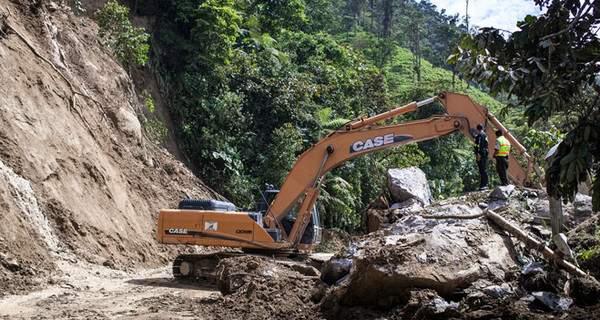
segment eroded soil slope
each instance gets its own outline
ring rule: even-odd
[[[57,261],[68,259],[83,260],[117,269],[136,268],[165,265],[172,255],[173,248],[159,245],[155,240],[156,217],[160,208],[172,207],[187,194],[199,198],[211,198],[215,196],[196,178],[167,152],[146,136],[140,122],[138,95],[129,76],[100,43],[95,22],[83,16],[77,16],[59,2],[0,0],[0,162],[0,280],[4,287],[0,294],[20,293],[35,285],[42,284],[61,272]]]

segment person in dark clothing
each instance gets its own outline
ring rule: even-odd
[[[497,172],[500,178],[502,187],[508,185],[507,170],[509,166],[510,143],[503,135],[503,131],[499,129],[494,133],[496,133],[497,139],[495,145],[494,156],[496,160],[496,164]]]
[[[475,137],[475,145],[474,150],[476,157],[476,161],[478,168],[480,177],[480,181],[478,190],[484,190],[488,189],[488,170],[487,172],[488,164],[488,153],[489,155],[488,146],[488,139],[486,134],[483,130],[483,125],[478,123],[477,128],[477,134]]]

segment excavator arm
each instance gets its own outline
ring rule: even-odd
[[[269,216],[264,219],[267,226],[273,226],[295,207],[298,201],[302,201],[296,225],[286,237],[291,246],[295,246],[310,215],[310,209],[317,199],[320,180],[325,174],[340,164],[361,155],[420,141],[441,137],[460,130],[473,141],[476,132],[475,128],[478,123],[482,123],[489,138],[490,146],[494,145],[496,140],[493,125],[498,129],[502,129],[514,148],[527,159],[528,165],[526,170],[521,167],[514,154],[510,154],[511,160],[507,175],[519,186],[534,187],[530,172],[535,169],[540,177],[541,173],[525,149],[512,135],[488,110],[465,95],[447,92],[441,92],[438,96],[419,102],[414,102],[370,118],[362,118],[333,132],[301,155],[283,183],[279,193],[270,206]],[[446,109],[447,115],[436,115],[426,119],[390,125],[375,125],[376,123],[419,108],[419,107],[439,100]]]
[[[440,115],[421,120],[392,125],[378,126],[369,127],[363,130],[338,130],[325,138],[300,156],[281,187],[279,193],[272,203],[270,209],[279,221],[295,206],[297,201],[306,191],[310,187],[316,188],[321,178],[328,172],[342,163],[362,155],[379,151],[389,148],[448,135],[466,125],[466,118],[444,115]]]

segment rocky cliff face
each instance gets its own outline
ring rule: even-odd
[[[127,268],[165,263],[174,248],[158,245],[154,238],[158,209],[173,206],[187,193],[197,198],[210,198],[215,196],[178,161],[146,135],[140,123],[141,115],[138,95],[129,75],[101,44],[96,35],[98,26],[87,17],[74,15],[69,8],[53,2],[0,0],[0,158],[0,278],[9,288],[2,293],[17,292],[25,285],[37,284],[54,271],[56,259],[85,260],[118,268]]]

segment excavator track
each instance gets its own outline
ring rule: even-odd
[[[202,254],[191,254],[179,255],[173,262],[173,275],[176,279],[188,282],[195,282],[204,280],[213,281],[216,279],[216,268],[221,259],[242,255],[242,253],[230,252],[218,252],[220,253]]]
[[[280,251],[275,254],[268,252],[255,253],[243,252],[218,252],[207,254],[189,254],[179,255],[173,262],[172,268],[175,279],[185,282],[204,282],[215,283],[217,277],[216,272],[218,264],[222,259],[241,256],[250,256],[267,257],[275,259],[278,263],[287,264],[308,264],[320,269],[321,265],[331,256],[324,256],[320,254],[313,255],[293,253],[283,254]]]

